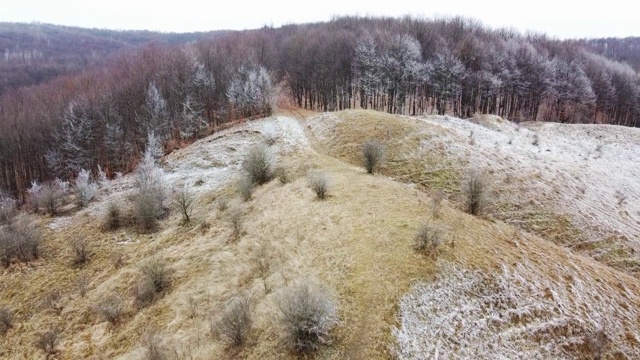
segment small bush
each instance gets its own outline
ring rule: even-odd
[[[268,123],[263,126],[262,134],[266,144],[270,146],[274,145],[276,143],[278,135],[277,131],[272,123]]]
[[[235,297],[228,302],[220,318],[215,325],[219,333],[228,339],[229,342],[234,346],[238,347],[243,345],[250,332],[252,322],[251,317],[251,310],[252,306],[250,298],[246,296],[241,296],[239,297]]]
[[[154,332],[148,332],[145,336],[143,341],[143,345],[145,349],[144,358],[146,360],[165,360],[169,358],[167,354],[168,352],[164,345],[162,343],[162,338]]]
[[[222,196],[218,198],[217,203],[217,207],[220,212],[224,212],[228,208],[229,200],[224,196]]]
[[[286,169],[282,167],[277,167],[274,172],[278,180],[283,184],[287,184],[291,182],[291,179]]]
[[[5,225],[10,224],[12,220],[17,214],[16,201],[8,195],[0,194],[0,225]]]
[[[194,203],[194,197],[188,186],[184,186],[175,193],[174,202],[175,206],[182,216],[182,223],[186,224],[190,222]]]
[[[250,150],[245,159],[242,165],[243,168],[249,176],[249,179],[255,184],[261,185],[271,180],[273,176],[274,157],[271,151],[264,145],[258,145]]]
[[[13,259],[27,263],[38,258],[41,241],[41,234],[32,222],[30,218],[25,216],[14,220],[11,224],[0,229],[0,262],[4,267],[8,267]]]
[[[11,311],[7,308],[0,308],[0,335],[3,335],[7,333],[13,326],[13,316]]]
[[[55,329],[38,334],[34,345],[48,355],[55,354],[55,349],[58,339],[59,331]]]
[[[142,277],[136,288],[136,299],[140,305],[147,305],[154,301],[157,297],[162,295],[170,286],[170,271],[165,261],[158,258],[153,258],[144,263],[140,268],[140,272],[142,273]]]
[[[81,266],[85,264],[89,261],[90,254],[89,249],[89,241],[85,238],[77,238],[69,242],[69,246],[71,247],[73,254],[73,258],[72,263],[76,266]]]
[[[363,156],[364,166],[368,174],[373,174],[376,170],[381,164],[383,160],[385,151],[384,147],[381,143],[376,140],[368,140],[363,147]]]
[[[324,173],[316,172],[314,171],[309,174],[308,178],[311,189],[315,192],[318,198],[322,200],[325,199],[328,194],[329,184],[329,180],[328,176]]]
[[[32,201],[38,204],[37,208],[41,209],[52,216],[56,215],[62,199],[66,193],[68,185],[67,183],[59,180],[57,180],[51,183],[47,183],[41,186],[39,192],[33,194],[37,197]]]
[[[446,196],[444,192],[440,191],[439,191],[437,192],[436,192],[432,199],[432,217],[435,218],[439,218],[441,213],[442,203]]]
[[[138,224],[142,230],[147,231],[154,230],[157,226],[157,219],[162,216],[164,212],[165,188],[163,171],[158,165],[152,153],[152,148],[148,146],[143,158],[136,170],[135,185],[137,189],[137,193],[134,199],[134,215]]]
[[[74,191],[76,195],[77,203],[79,207],[86,207],[91,200],[95,197],[98,188],[97,184],[91,181],[91,174],[89,171],[82,169],[77,176],[75,180],[74,187]]]
[[[248,175],[244,175],[238,180],[237,185],[237,190],[243,201],[247,201],[251,198],[253,191],[255,187],[255,184]]]
[[[485,204],[485,184],[484,180],[480,174],[476,172],[471,172],[463,183],[462,193],[465,200],[465,210],[470,214],[477,216],[481,214]]]
[[[438,230],[433,228],[427,224],[421,226],[415,236],[414,241],[414,250],[425,253],[433,257],[436,256],[439,248],[442,243],[441,236],[441,232]]]
[[[233,231],[233,235],[234,239],[238,239],[242,233],[244,215],[241,209],[237,207],[233,207],[228,213],[228,219],[232,227]]]
[[[156,229],[158,225],[158,219],[162,211],[156,195],[151,191],[142,191],[134,197],[134,214],[137,224],[142,231],[152,231]]]
[[[286,289],[278,299],[277,304],[281,314],[281,323],[286,333],[287,340],[292,348],[299,353],[309,353],[317,350],[319,346],[328,342],[329,331],[337,324],[337,305],[334,299],[324,290],[318,286],[308,282],[301,282]]]
[[[118,205],[113,202],[107,204],[107,209],[105,215],[103,226],[104,229],[110,231],[118,229],[121,225],[121,211]]]
[[[52,310],[55,314],[59,315],[64,308],[64,299],[60,291],[56,289],[52,289],[45,294],[42,299],[41,304],[43,308]]]
[[[85,275],[80,275],[77,280],[76,282],[76,286],[81,297],[81,299],[85,297],[89,287],[90,279]]]
[[[124,309],[122,300],[116,296],[110,296],[105,299],[95,308],[95,312],[105,321],[109,322],[111,325],[116,326],[124,313]]]

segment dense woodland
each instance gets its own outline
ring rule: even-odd
[[[86,68],[83,72],[61,76],[40,85],[5,92],[0,99],[0,187],[21,197],[33,181],[46,181],[56,178],[73,178],[82,169],[96,170],[99,166],[110,175],[131,170],[138,160],[150,133],[162,140],[166,151],[235,119],[270,113],[276,83],[300,107],[325,111],[353,108],[367,108],[399,114],[449,114],[465,118],[480,113],[496,114],[514,121],[528,120],[616,124],[638,127],[640,118],[640,78],[633,66],[612,60],[620,58],[598,49],[597,41],[558,41],[539,34],[523,35],[511,30],[494,30],[468,19],[411,19],[344,17],[329,22],[225,33],[186,43],[155,43],[111,57],[100,66]],[[637,59],[631,50],[625,50],[625,61],[637,64]]]
[[[74,73],[92,66],[101,65],[108,61],[111,55],[151,43],[179,44],[221,34],[224,32],[200,33],[162,33],[147,31],[118,31],[98,29],[88,29],[36,23],[29,24],[13,23],[0,23],[0,94],[23,86],[39,84],[61,75]]]

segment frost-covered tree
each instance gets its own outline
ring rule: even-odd
[[[74,182],[74,187],[73,187],[76,197],[78,206],[83,207],[87,206],[90,201],[94,198],[98,187],[96,183],[92,181],[90,171],[82,169],[78,174]]]
[[[164,154],[164,152],[161,141],[156,135],[154,131],[147,133],[147,141],[144,155],[146,156],[148,155],[155,161],[159,160]]]
[[[135,172],[135,185],[137,192],[134,198],[134,214],[139,225],[145,230],[152,230],[156,225],[157,218],[161,216],[164,212],[164,204],[166,196],[166,187],[164,181],[164,174],[157,162],[152,151],[152,144],[147,144],[147,149]]]
[[[55,133],[56,145],[46,153],[46,157],[47,165],[56,176],[62,177],[66,177],[81,170],[81,169],[90,167],[94,159],[93,144],[94,137],[93,128],[93,120],[87,110],[81,105],[75,102],[71,102],[68,106],[63,115],[62,121],[60,126]]]
[[[460,60],[448,51],[441,51],[431,62],[431,73],[430,82],[434,89],[437,111],[439,114],[443,115],[449,106],[450,102],[455,101],[461,90],[461,82],[464,76],[465,69]]]
[[[143,105],[143,118],[142,120],[147,133],[153,132],[163,141],[168,140],[172,129],[172,125],[170,115],[167,108],[167,102],[153,81],[148,86],[144,107]]]
[[[353,75],[354,73],[353,86],[359,91],[360,99],[360,106],[363,108],[373,107],[374,95],[377,91],[380,85],[380,64],[381,60],[378,55],[374,38],[370,35],[366,35],[359,39],[355,51],[355,56],[353,62]]]
[[[228,99],[238,112],[243,116],[249,116],[255,114],[263,114],[267,115],[271,114],[274,89],[270,75],[264,67],[260,66],[256,68],[250,68],[242,67],[232,79],[227,92]]]

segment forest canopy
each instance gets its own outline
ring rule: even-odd
[[[296,105],[307,109],[330,111],[351,108],[365,108],[399,114],[450,114],[462,118],[481,113],[495,114],[513,121],[547,121],[614,124],[638,127],[640,116],[640,79],[635,68],[639,59],[622,40],[608,39],[607,47],[625,49],[623,62],[619,51],[612,55],[597,40],[561,41],[538,34],[521,34],[513,30],[488,28],[474,20],[459,18],[440,19],[341,17],[328,22],[222,33],[195,41],[154,43],[109,57],[98,66],[87,67],[81,72],[65,74],[38,85],[7,91],[0,97],[0,188],[21,197],[31,183],[73,178],[83,169],[104,169],[109,176],[134,169],[150,134],[158,138],[166,151],[237,119],[270,114],[276,85],[280,85]]]

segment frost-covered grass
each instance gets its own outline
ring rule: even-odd
[[[396,338],[395,351],[399,359],[463,359],[542,359],[591,358],[600,350],[605,354],[622,353],[628,358],[638,358],[640,351],[631,339],[638,337],[637,329],[628,328],[621,322],[614,320],[613,314],[633,320],[635,309],[620,307],[611,304],[619,295],[608,291],[606,296],[599,296],[601,291],[596,285],[585,282],[589,280],[575,273],[563,264],[555,266],[571,281],[553,281],[545,276],[541,276],[530,264],[521,263],[512,268],[504,266],[500,272],[491,274],[466,269],[448,262],[441,262],[437,281],[417,284],[400,300],[399,325],[393,332]],[[607,337],[602,349],[595,349],[594,338],[600,329]],[[608,343],[615,340],[618,345],[612,346]]]

